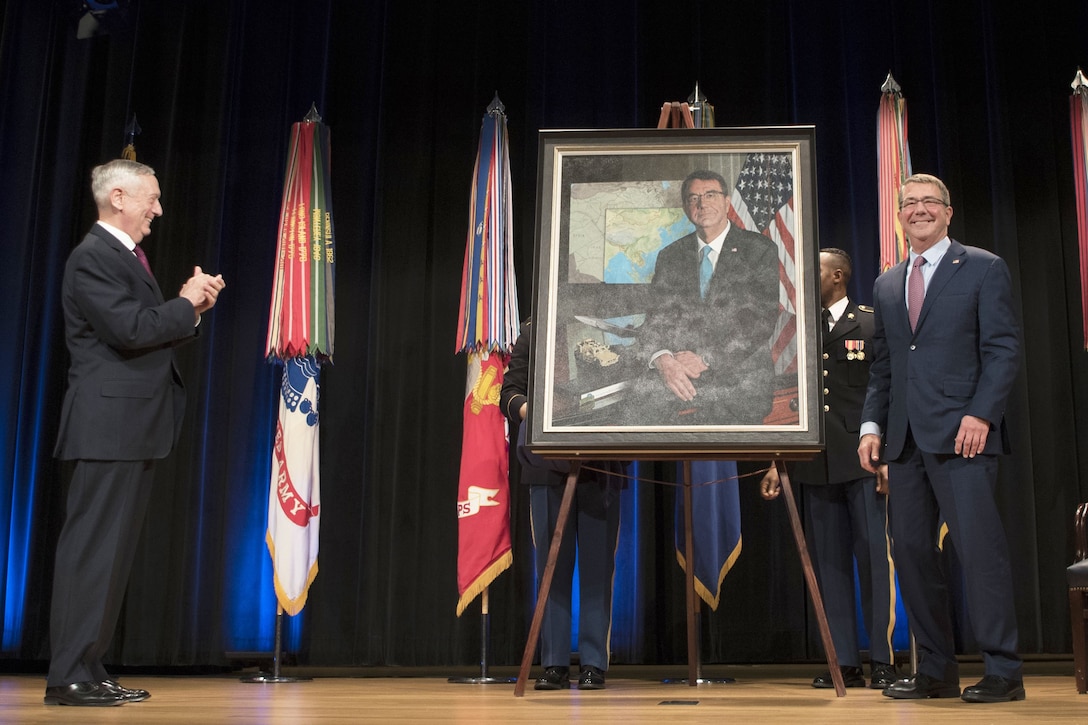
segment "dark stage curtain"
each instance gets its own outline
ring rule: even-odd
[[[1000,496],[1013,548],[1022,652],[1070,652],[1064,569],[1071,557],[1071,515],[1088,486],[1088,362],[1082,346],[1068,107],[1069,81],[1088,60],[1088,7],[1080,0],[1059,0],[1030,8],[927,0],[908,10],[892,3],[664,3],[645,0],[405,3],[368,1],[130,0],[99,37],[76,38],[79,0],[0,0],[0,165],[7,190],[0,198],[1,279],[11,305],[1,317],[0,558],[4,578],[2,659],[25,667],[46,660],[53,547],[63,514],[62,470],[50,457],[67,373],[58,290],[65,257],[95,218],[87,180],[90,167],[120,154],[130,113],[138,117],[137,155],[160,173],[165,211],[146,247],[164,289],[178,287],[196,264],[224,275],[229,284],[198,342],[179,351],[190,398],[185,433],[174,454],[158,466],[151,510],[111,658],[122,665],[224,666],[234,653],[270,651],[276,613],[264,531],[278,370],[262,358],[289,128],[314,104],[332,131],[332,181],[338,247],[336,356],[323,373],[321,566],[304,613],[286,623],[287,646],[301,662],[317,665],[453,665],[479,662],[479,606],[455,618],[456,492],[465,361],[453,353],[470,184],[481,116],[496,90],[507,107],[511,140],[516,247],[522,310],[530,310],[538,129],[652,127],[664,101],[685,99],[697,81],[716,108],[718,126],[816,124],[820,244],[850,250],[856,266],[851,296],[869,303],[877,266],[876,117],[880,86],[890,69],[908,96],[913,168],[942,176],[953,193],[952,237],[1004,255],[1013,271],[1025,332],[1024,366],[1008,412],[1015,454],[1003,461]],[[759,500],[756,475],[742,485],[743,553],[725,582],[720,609],[703,617],[704,662],[781,662],[821,658],[783,505]],[[673,488],[642,482],[625,491],[613,645],[616,663],[684,662],[683,578],[673,553]],[[514,486],[514,566],[491,587],[492,664],[518,663],[533,603],[527,496]],[[645,479],[666,479],[669,465],[642,463]]]

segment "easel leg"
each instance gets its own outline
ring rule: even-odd
[[[825,651],[828,665],[837,696],[841,697],[846,695],[845,687],[831,635],[821,595],[807,547],[785,463],[781,460],[775,461],[789,515],[791,526],[816,615],[821,638]]]
[[[691,460],[684,460],[683,465],[684,524],[685,528],[685,556],[687,564],[685,568],[686,610],[688,665],[688,686],[697,686],[699,678],[698,669],[698,634],[696,622],[697,605],[694,588],[694,551],[692,523],[692,489]]]
[[[537,595],[537,601],[516,684],[514,690],[515,697],[523,697],[533,657],[539,637],[544,610],[554,574],[557,559],[565,528],[568,521],[580,469],[580,462],[572,461],[568,475],[550,546],[547,560]]]

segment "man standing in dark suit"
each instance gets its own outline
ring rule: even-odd
[[[635,412],[643,423],[761,425],[772,408],[775,374],[770,342],[778,316],[779,266],[775,244],[765,236],[733,226],[728,218],[731,205],[724,178],[717,172],[702,170],[691,173],[681,185],[681,202],[696,231],[666,246],[658,255],[649,295],[647,318],[640,341],[653,371],[638,382]]]
[[[68,380],[54,456],[74,463],[67,499],[66,519],[57,544],[51,615],[51,659],[44,702],[48,705],[115,705],[148,699],[147,691],[124,688],[110,677],[100,661],[112,638],[150,494],[154,461],[168,456],[178,436],[186,399],[172,348],[197,336],[201,314],[212,308],[225,282],[196,268],[175,299],[165,301],[141,247],[155,218],[162,215],[159,184],[151,168],[133,161],[115,160],[92,170],[92,192],[98,211],[98,221],[69,256],[62,281],[62,302],[70,361]]]
[[[1025,698],[1007,540],[995,499],[999,454],[1010,452],[1003,413],[1019,366],[1020,331],[1013,305],[1010,274],[1005,262],[992,253],[951,240],[946,232],[953,212],[947,187],[936,177],[916,173],[901,186],[899,219],[910,240],[910,258],[879,277],[874,284],[874,354],[858,452],[861,466],[874,472],[883,459],[889,464],[889,511],[895,558],[905,605],[918,650],[917,673],[884,689],[885,696],[902,699],[961,696],[967,702],[1000,702]],[[968,617],[984,659],[985,678],[961,693],[947,586],[937,557],[938,525],[945,519],[964,573]]]
[[[814,459],[789,464],[790,475],[799,481],[807,531],[834,648],[846,687],[865,687],[859,648],[855,598],[855,558],[865,627],[870,636],[871,688],[882,689],[896,681],[892,637],[895,621],[895,574],[887,528],[887,466],[880,466],[875,477],[858,465],[856,450],[872,352],[873,308],[857,305],[845,295],[853,271],[849,255],[841,249],[825,248],[820,252],[820,286],[824,320],[822,324],[823,406],[826,451]],[[760,485],[764,499],[776,499],[780,492],[778,471],[772,466]],[[813,687],[830,689],[834,684],[829,671],[814,678]]]
[[[578,646],[580,669],[577,687],[584,690],[603,690],[608,667],[614,570],[620,519],[620,492],[624,479],[601,472],[622,473],[622,463],[615,461],[584,463],[555,565],[540,632],[540,660],[545,672],[535,683],[535,690],[569,689],[570,683],[573,578],[576,558],[579,574],[579,613]],[[513,349],[501,390],[500,405],[516,435],[522,482],[529,486],[531,523],[538,586],[543,577],[569,470],[569,461],[544,459],[531,453],[525,446],[524,420],[528,412],[528,374],[530,363],[530,322],[525,322]]]

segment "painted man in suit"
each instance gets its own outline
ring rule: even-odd
[[[1020,330],[1012,299],[1010,274],[1006,262],[988,251],[960,244],[947,236],[953,212],[947,187],[936,177],[916,173],[901,186],[899,219],[910,241],[910,258],[879,277],[874,284],[874,354],[858,452],[861,466],[875,472],[882,459],[889,464],[889,510],[895,557],[904,602],[920,656],[916,674],[883,690],[886,696],[903,699],[961,696],[967,702],[1000,702],[1025,698],[1007,540],[995,499],[999,454],[1009,452],[1004,410],[1019,366]],[[947,584],[941,574],[937,546],[939,520],[945,519],[963,569],[968,616],[985,664],[985,678],[961,692]]]
[[[624,480],[599,471],[622,473],[622,464],[616,461],[586,463],[580,475],[556,562],[541,625],[540,661],[545,670],[534,686],[536,690],[569,690],[570,682],[573,577],[576,557],[579,574],[579,613],[578,646],[580,669],[577,685],[582,690],[603,690],[608,667],[614,570],[620,519],[620,491]],[[528,412],[528,375],[530,364],[530,322],[525,322],[515,344],[501,390],[500,405],[517,437],[522,483],[529,486],[531,523],[538,586],[543,577],[563,495],[569,461],[544,459],[531,453],[525,446],[524,421]]]
[[[159,184],[150,166],[118,159],[93,169],[91,189],[98,211],[98,221],[68,257],[62,284],[62,302],[70,363],[67,388],[54,455],[74,463],[67,499],[66,517],[57,546],[51,613],[51,659],[44,702],[48,705],[116,705],[148,699],[147,691],[124,688],[107,674],[101,660],[112,638],[150,494],[154,461],[168,456],[178,436],[185,405],[184,391],[172,348],[197,336],[201,314],[212,308],[225,283],[196,267],[177,297],[166,302],[141,249],[155,218],[162,215]]]
[[[724,177],[712,171],[702,170],[691,173],[682,184],[681,199],[685,213],[697,230],[667,246],[658,255],[649,295],[649,310],[640,341],[652,370],[637,383],[636,412],[644,423],[673,424],[761,424],[772,408],[775,375],[770,342],[778,316],[778,259],[775,244],[765,236],[732,225],[729,218],[731,206]]]
[[[849,255],[841,249],[825,248],[820,252],[820,286],[824,320],[822,324],[823,408],[826,451],[812,460],[788,464],[790,473],[799,483],[812,555],[834,648],[846,687],[866,686],[861,663],[855,600],[855,558],[864,624],[870,638],[870,688],[882,689],[896,681],[892,637],[895,620],[895,574],[887,528],[887,467],[882,465],[875,476],[859,467],[856,451],[872,353],[873,308],[855,304],[845,292],[853,271]],[[765,499],[776,499],[780,492],[778,471],[772,467],[761,482],[761,493]],[[829,671],[814,678],[812,687],[831,688],[834,684]]]

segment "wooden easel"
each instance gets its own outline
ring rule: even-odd
[[[523,697],[540,633],[545,605],[551,586],[559,550],[568,520],[581,466],[580,460],[571,460],[571,469],[567,476],[547,559],[538,593],[537,600],[514,691],[516,697]],[[846,696],[845,686],[832,640],[822,598],[811,561],[784,459],[776,457],[774,461],[787,507],[791,527],[815,612],[827,662],[837,696]],[[684,478],[683,485],[685,532],[685,555],[689,564],[685,570],[689,685],[698,685],[697,651],[698,644],[695,623],[697,601],[694,590],[694,546],[693,542],[691,461],[686,459],[683,463]],[[723,457],[734,457],[730,452],[722,452]]]
[[[658,129],[673,128],[694,128],[694,121],[689,104],[686,102],[678,102],[674,101],[663,104],[657,127]]]

